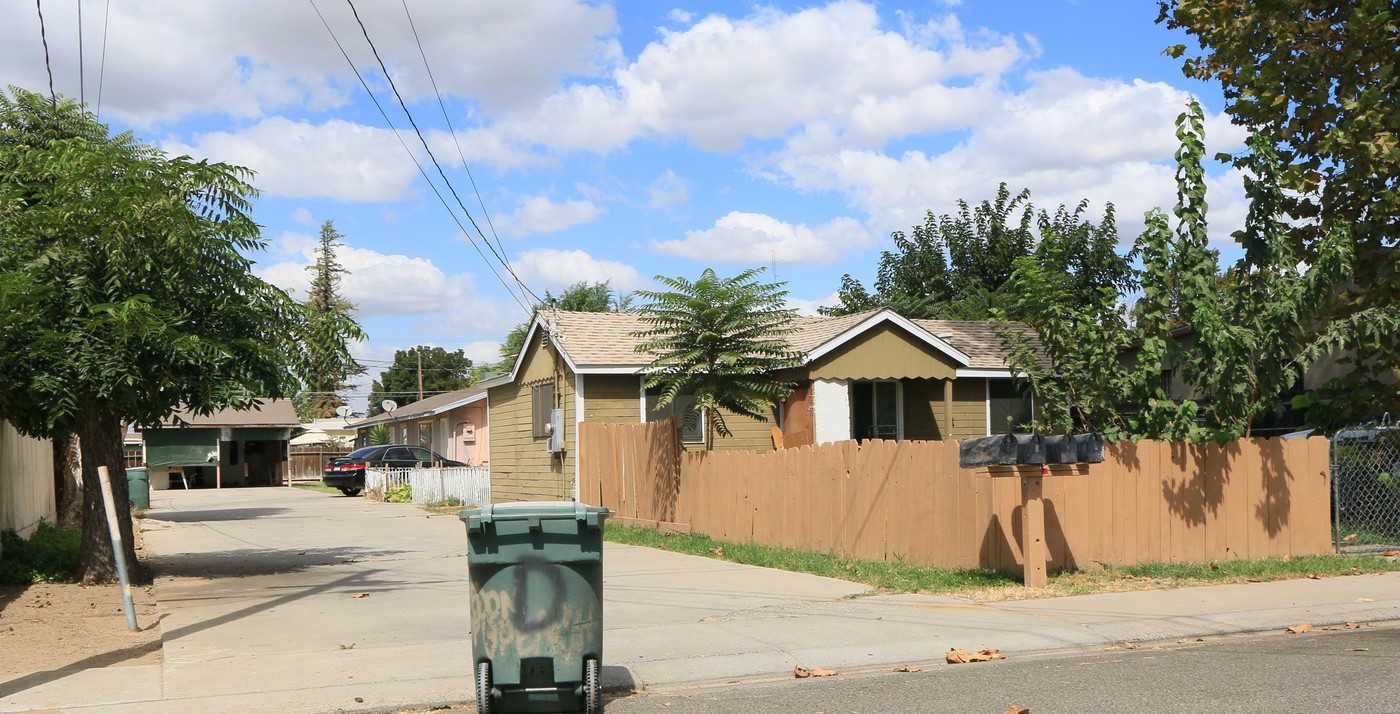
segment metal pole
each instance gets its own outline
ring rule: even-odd
[[[139,630],[135,614],[124,551],[124,546],[120,531],[118,516],[109,473],[106,466],[97,467],[102,493],[105,501],[104,505],[123,597],[123,605],[129,630]]]

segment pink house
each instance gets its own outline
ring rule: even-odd
[[[351,424],[356,431],[356,446],[369,445],[369,431],[382,423],[389,431],[389,443],[420,445],[429,448],[444,458],[462,462],[470,466],[485,466],[489,459],[487,441],[488,425],[486,391],[478,386],[439,394]]]

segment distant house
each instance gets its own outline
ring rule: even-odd
[[[263,486],[285,483],[287,473],[288,441],[299,422],[291,400],[266,400],[247,410],[224,409],[205,416],[182,410],[158,427],[145,429],[142,433],[151,488]]]
[[[381,414],[353,423],[357,446],[369,445],[369,431],[378,425],[384,425],[389,431],[389,442],[426,446],[445,458],[476,466],[488,463],[487,437],[489,424],[486,404],[487,392],[480,387],[470,387],[429,397]]]
[[[341,446],[350,445],[355,442],[356,434],[350,420],[341,417],[315,419],[301,423],[298,431],[290,441],[292,446],[331,445]]]
[[[907,319],[887,307],[844,317],[799,317],[789,343],[807,355],[803,364],[778,375],[799,385],[785,403],[775,406],[765,422],[739,417],[725,418],[733,437],[717,439],[717,449],[771,450],[776,447],[772,428],[777,425],[785,447],[853,439],[930,440],[998,434],[1030,419],[1034,404],[1015,387],[992,323]],[[665,408],[657,407],[657,391],[643,389],[649,356],[634,352],[640,340],[629,334],[645,326],[635,314],[540,311],[532,321],[521,352],[511,372],[482,382],[490,397],[493,500],[567,500],[574,494],[577,476],[577,423],[637,423],[683,415],[693,401],[683,398]],[[691,449],[703,444],[704,424],[698,420],[681,435]],[[558,410],[559,449],[549,451],[551,414]]]

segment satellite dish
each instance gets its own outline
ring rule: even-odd
[[[353,413],[353,409],[348,405],[343,405],[336,408],[335,411],[336,415],[344,419],[349,418]]]
[[[395,401],[387,399],[381,402],[381,409],[386,412],[391,412],[397,409],[398,405]]]

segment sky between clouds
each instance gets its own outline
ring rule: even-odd
[[[1162,48],[1185,40],[1154,24],[1157,4],[1143,0],[1033,0],[799,4],[405,0],[359,0],[354,6],[424,137],[483,233],[496,236],[516,275],[539,296],[582,280],[609,280],[624,291],[650,287],[655,274],[693,278],[708,266],[725,275],[763,265],[787,282],[792,304],[806,311],[830,302],[844,272],[870,283],[890,232],[922,223],[925,212],[954,213],[957,199],[990,199],[1002,180],[1046,209],[1087,199],[1096,216],[1112,201],[1124,243],[1140,233],[1145,210],[1174,203],[1174,120],[1193,94],[1206,106],[1208,152],[1238,150],[1245,136],[1222,116],[1218,87],[1184,79]],[[303,295],[319,224],[329,218],[346,237],[338,257],[351,272],[343,286],[370,337],[355,353],[375,365],[413,344],[433,344],[492,361],[500,338],[527,314],[462,229],[416,163],[445,191],[345,2],[82,0],[82,83],[76,4],[42,4],[56,91],[85,99],[104,121],[173,152],[250,167],[261,192],[255,211],[269,249],[255,256],[262,277]],[[48,83],[35,8],[9,2],[0,29],[0,72],[7,83],[46,93]],[[1228,257],[1244,212],[1239,177],[1216,166],[1210,178],[1212,235]],[[389,116],[387,122],[349,68],[318,10]]]

